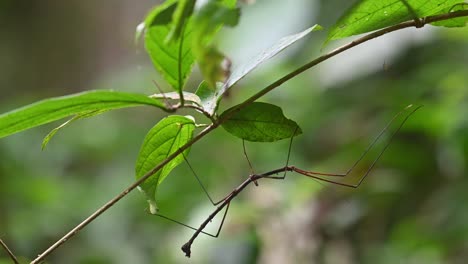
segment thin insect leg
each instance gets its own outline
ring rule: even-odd
[[[368,175],[378,161],[386,150],[394,137],[402,127],[411,115],[420,108],[423,106],[418,106],[407,115],[400,124],[395,131],[391,134],[390,138],[378,155],[371,164],[366,171],[363,176],[361,176],[358,182],[354,184],[350,184],[332,180],[323,178],[318,176],[337,176],[335,175],[318,174],[316,173],[302,170],[293,166],[290,166],[284,169],[286,170],[290,170],[303,175],[319,180],[326,182],[335,184],[347,187],[355,188],[359,187],[364,180]],[[404,111],[411,107],[411,105],[401,112],[396,115],[378,136],[377,139],[379,139],[382,135],[388,128],[393,121]],[[361,156],[360,158],[353,166],[344,176],[348,175],[357,164],[363,157]],[[371,147],[375,145],[376,139],[371,145]],[[271,176],[267,178],[280,178]],[[367,153],[370,148],[368,148],[365,153]]]
[[[295,128],[293,135],[291,137],[288,149],[288,152],[286,162],[285,168],[287,168],[289,166],[290,156],[291,153],[293,140],[296,134],[298,129],[299,129],[299,126],[296,126],[296,130]],[[286,176],[288,170],[284,170],[284,173],[282,177],[284,179]]]
[[[155,80],[152,80],[154,84],[162,96],[164,100],[165,105],[170,109],[173,109],[174,107],[170,102],[169,100],[164,93],[164,92],[159,85]]]
[[[243,138],[242,142],[243,148],[243,152],[246,159],[249,165],[250,171],[250,175],[254,175],[255,174],[254,171],[252,164],[249,158],[247,153],[245,144],[245,140]],[[255,186],[259,186],[258,183],[259,182],[255,180],[254,182]]]
[[[341,177],[345,177],[351,173],[355,168],[364,158],[368,153],[377,143],[388,130],[393,123],[400,115],[413,106],[409,105],[403,110],[396,114],[384,128],[371,143],[367,148],[355,162],[347,171],[346,173],[325,173],[321,172],[309,171],[302,170],[293,166],[285,167],[283,171],[294,171],[301,174],[306,175],[324,176]],[[393,137],[395,134],[413,113],[423,106],[418,106],[411,111],[402,122],[395,133],[393,133],[391,137]],[[387,146],[390,142],[391,138],[383,150],[384,152]],[[383,151],[382,153],[380,153],[378,159],[382,155]],[[273,178],[275,177],[268,176],[267,178]]]
[[[211,237],[216,238],[218,237],[222,228],[228,211],[230,203],[228,203],[224,212],[223,217],[219,226],[216,234],[214,235],[207,232],[201,231],[199,232],[201,233]],[[198,229],[181,222],[168,217],[160,214],[158,213],[159,214],[155,214],[155,215],[172,222],[176,223],[192,230],[197,231]]]
[[[211,203],[215,206],[219,204],[227,198],[224,198],[217,202],[214,202],[214,201],[209,194],[207,190],[196,173],[191,165],[188,161],[188,160],[185,156],[183,152],[182,155],[185,161],[189,167],[193,174],[197,180],[199,184],[207,196]]]
[[[225,200],[226,198],[223,199],[217,202],[214,202],[213,200],[202,183],[200,179],[189,162],[188,161],[183,152],[182,155],[187,164],[200,185],[207,196],[211,203],[215,206],[219,204]],[[156,213],[151,215],[158,216],[169,221],[173,222],[190,229],[196,231],[197,231],[197,228],[195,228],[179,221],[166,216],[158,213]],[[218,237],[224,223],[227,213],[229,207],[229,203],[228,203],[224,214],[217,232],[216,235],[211,234],[203,231],[199,232],[209,236],[214,237],[214,238]],[[157,183],[159,180],[159,176],[158,174]]]

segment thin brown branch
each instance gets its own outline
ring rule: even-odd
[[[19,264],[19,262],[15,255],[13,253],[4,242],[1,238],[0,240],[0,244],[4,249],[7,253],[11,259],[15,264]]]
[[[266,94],[307,70],[332,57],[363,43],[391,32],[411,27],[420,27],[417,22],[413,21],[402,22],[402,23],[379,30],[357,39],[315,59],[288,74],[274,82],[249,98],[242,103],[233,108],[231,112],[225,115],[214,123],[201,132],[190,141],[175,152],[146,174],[101,207],[61,238],[37,257],[31,264],[37,264],[64,243],[75,235],[81,230],[133,190],[185,150],[215,129],[224,122],[236,112],[244,108]],[[468,16],[468,10],[463,10],[444,14],[426,17],[421,19],[423,25],[438,21],[446,20],[458,17]],[[259,179],[258,176],[248,178],[244,183],[239,186],[240,190],[231,195],[226,198],[225,202],[218,207],[223,207],[253,180]],[[199,227],[203,230],[204,226]]]
[[[324,61],[341,53],[356,46],[373,39],[395,31],[411,27],[419,27],[415,21],[407,21],[374,32],[357,39],[336,49],[313,60],[309,62],[274,82],[263,89],[232,109],[232,114],[244,108],[263,96],[273,90],[280,86],[284,83],[297,76],[307,70],[319,64]],[[422,18],[423,25],[439,21],[446,20],[458,17],[468,16],[468,10],[463,10],[439,15]],[[222,120],[217,121],[221,123],[230,118],[230,115],[224,115]]]

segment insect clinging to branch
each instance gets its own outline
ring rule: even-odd
[[[290,139],[285,166],[260,174],[254,174],[252,165],[246,151],[244,141],[243,145],[244,154],[249,164],[251,172],[245,180],[241,184],[219,201],[215,202],[210,195],[190,163],[184,154],[182,154],[185,161],[210,202],[216,207],[215,209],[198,228],[193,227],[163,215],[158,212],[155,215],[183,226],[191,229],[195,231],[189,241],[182,246],[182,250],[188,258],[191,256],[191,245],[199,234],[204,234],[215,238],[219,236],[228,212],[231,201],[249,185],[253,183],[257,185],[259,180],[264,179],[271,179],[282,180],[286,178],[287,172],[294,172],[295,174],[302,175],[320,181],[345,187],[356,188],[360,186],[376,164],[390,144],[392,140],[410,116],[422,106],[417,106],[409,105],[400,112],[396,114],[380,132],[361,155],[345,173],[334,173],[310,171],[301,169],[291,165],[289,165],[293,139],[300,127],[295,128]],[[364,170],[356,182],[352,183],[346,182],[339,180],[351,175],[361,164],[363,160],[372,149],[376,148],[381,141],[385,141],[378,151],[377,155]],[[206,227],[218,213],[225,209],[220,224],[215,235],[204,231]],[[388,137],[385,143],[386,134]]]

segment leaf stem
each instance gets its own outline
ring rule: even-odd
[[[236,112],[242,109],[287,81],[297,76],[307,70],[332,57],[363,43],[391,32],[411,27],[422,27],[415,20],[400,23],[374,32],[357,39],[309,62],[281,78],[261,90],[240,104],[233,108],[231,112],[226,114],[211,125],[206,128],[202,131],[190,141],[175,152],[146,174],[132,184],[119,194],[110,200],[71,230],[32,261],[31,264],[37,264],[72,237],[125,196],[162,168],[173,159],[175,158],[185,150],[214,130]],[[438,21],[446,20],[458,17],[468,16],[468,10],[463,10],[434,16],[430,16],[420,19],[422,26],[426,24]],[[249,177],[239,188],[239,192],[249,184],[253,180],[259,179],[255,177]],[[233,199],[237,193],[228,196],[225,201],[229,201]]]
[[[182,67],[183,46],[184,44],[184,34],[181,34],[180,38],[180,42],[178,52],[179,59],[178,57],[178,90],[180,97],[180,105],[184,105],[183,85]],[[182,32],[184,32],[186,28],[185,26],[186,22],[183,22],[182,28]]]

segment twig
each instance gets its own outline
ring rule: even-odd
[[[56,242],[37,257],[31,264],[37,264],[64,243],[75,235],[82,229],[111,207],[117,202],[158,171],[184,151],[209,133],[223,123],[236,112],[244,108],[274,89],[305,71],[332,57],[341,53],[353,47],[388,33],[410,27],[419,27],[418,23],[414,21],[408,21],[379,30],[357,39],[313,60],[281,78],[263,89],[232,109],[230,113],[223,115],[223,118],[218,120],[201,132],[186,144],[180,148],[150,171],[132,184],[122,192],[101,207]],[[444,14],[426,17],[422,19],[423,25],[429,23],[450,19],[458,17],[468,16],[468,10],[463,10]],[[238,187],[244,188],[253,180],[259,179],[257,175],[253,175]],[[233,197],[229,196],[225,199],[230,201]],[[219,206],[225,206],[225,202]]]
[[[179,107],[182,108],[190,108],[194,109],[199,112],[203,114],[206,117],[212,121],[212,123],[215,123],[216,121],[214,117],[209,113],[203,109],[203,108],[196,105],[192,105],[186,104],[182,106]]]
[[[4,249],[15,264],[19,264],[19,262],[15,255],[13,253],[4,242],[1,238],[0,241],[1,246],[4,248]]]

